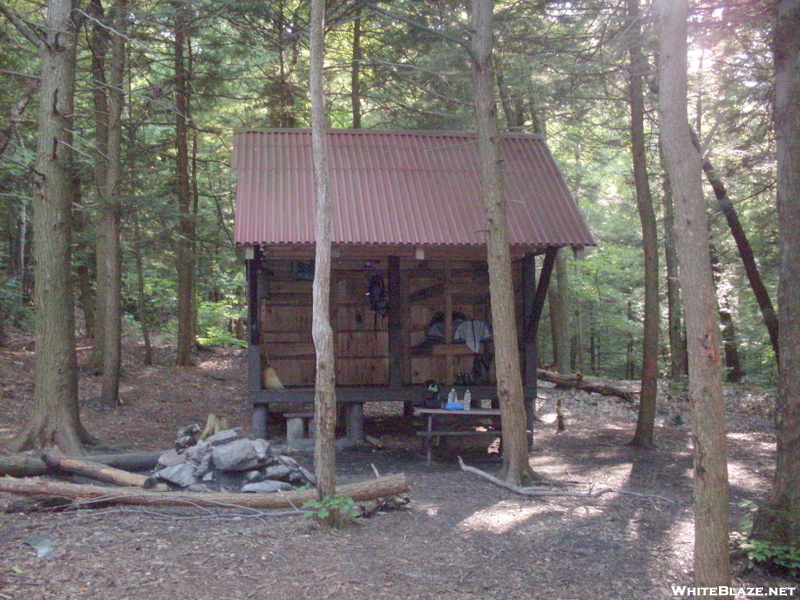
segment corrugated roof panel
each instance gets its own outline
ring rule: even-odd
[[[479,164],[475,134],[456,132],[385,132],[366,130],[330,130],[328,140],[333,206],[333,243],[342,244],[481,245],[485,243]],[[261,130],[237,132],[234,145],[234,163],[238,175],[236,205],[235,242],[246,244],[307,244],[315,241],[315,194],[310,130]],[[508,208],[510,244],[529,246],[560,245],[593,245],[592,237],[545,143],[536,136],[504,133],[501,143]]]

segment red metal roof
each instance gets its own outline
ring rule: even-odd
[[[472,133],[356,130],[330,130],[328,137],[333,209],[333,243],[343,245],[485,245],[484,223],[476,136]],[[235,238],[236,243],[278,245],[313,244],[315,240],[315,200],[310,130],[276,129],[236,132],[234,143],[234,165],[238,175],[236,199]],[[509,235],[511,246],[535,246],[594,245],[592,236],[545,142],[538,136],[523,134],[504,134],[501,143],[506,195],[508,199]]]

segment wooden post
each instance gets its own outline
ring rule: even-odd
[[[261,289],[261,284],[265,282],[261,267],[261,252],[259,246],[252,246],[252,258],[246,260],[246,270],[248,289],[248,346],[247,353],[248,375],[248,392],[260,391],[263,387],[262,376],[261,339],[262,334],[259,313],[260,299],[264,293]],[[268,439],[268,406],[263,404],[253,405],[251,425],[252,435],[257,438]]]
[[[522,291],[523,309],[523,349],[522,364],[524,381],[525,397],[526,427],[528,434],[529,447],[533,447],[534,440],[535,400],[538,394],[537,387],[537,357],[536,326],[531,327],[530,321],[534,316],[534,300],[536,296],[536,263],[535,254],[527,253],[523,258],[522,266],[523,272],[523,287]]]
[[[408,345],[403,337],[405,316],[402,312],[404,291],[400,269],[400,259],[396,256],[389,256],[388,261],[388,352],[389,356],[388,373],[390,388],[401,388],[404,382],[404,357],[403,348]]]
[[[449,348],[453,341],[453,324],[452,320],[453,306],[453,302],[451,280],[452,277],[451,264],[448,260],[445,264],[444,300],[445,306],[444,325],[445,345]],[[451,386],[454,384],[454,372],[453,357],[449,352],[445,354],[446,373],[446,377],[445,381],[446,385]]]

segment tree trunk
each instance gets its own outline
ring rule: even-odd
[[[316,492],[312,490],[275,494],[265,494],[230,492],[150,492],[136,488],[110,488],[106,486],[66,483],[33,479],[19,479],[3,476],[0,480],[0,492],[30,495],[36,497],[70,499],[76,502],[96,506],[99,499],[104,503],[149,506],[163,506],[206,507],[215,508],[236,506],[263,509],[285,509],[301,507],[304,503],[315,499]],[[344,485],[339,488],[339,495],[359,502],[406,493],[410,489],[404,474],[401,473]]]
[[[724,279],[724,268],[719,259],[716,249],[712,243],[711,250],[712,271],[714,278],[717,299],[722,340],[725,360],[726,381],[733,383],[740,382],[744,375],[739,356],[738,342],[730,304],[730,286]]]
[[[362,11],[361,5],[357,5],[355,9],[356,13],[356,17],[353,22],[352,60],[351,73],[351,97],[352,119],[352,126],[355,130],[361,128],[361,118],[362,114],[361,101],[361,85],[360,78],[361,64],[363,57],[361,42],[361,27],[362,19],[360,18]]]
[[[754,536],[781,545],[800,546],[800,437],[800,321],[797,317],[800,312],[800,0],[780,0],[773,44],[776,84],[774,116],[777,146],[777,189],[780,244],[780,276],[778,294],[780,345],[780,366],[778,380],[777,425],[777,457],[776,470],[769,498],[757,514],[754,524]]]
[[[313,288],[312,334],[316,353],[315,421],[316,427],[315,462],[318,496],[320,500],[336,495],[335,472],[336,459],[335,452],[336,399],[335,390],[335,371],[332,328],[330,321],[330,287],[332,216],[331,187],[327,148],[323,66],[324,62],[324,41],[325,7],[324,0],[312,0],[310,49],[311,53],[310,84],[312,107],[312,145],[316,192],[316,249]]]
[[[684,298],[689,360],[689,396],[691,409],[694,465],[694,487],[693,502],[695,526],[694,571],[695,585],[703,587],[730,586],[731,576],[728,552],[729,502],[726,453],[725,420],[722,390],[719,329],[710,262],[707,208],[702,192],[702,161],[692,143],[687,114],[687,0],[663,0],[660,4],[662,29],[659,86],[660,127],[666,162],[674,195],[680,280]]]
[[[37,157],[35,168],[34,225],[36,238],[34,250],[35,266],[36,348],[34,403],[30,420],[24,429],[8,446],[11,451],[56,445],[66,453],[76,454],[82,453],[82,443],[91,439],[80,422],[78,406],[77,371],[74,330],[74,308],[71,267],[71,226],[70,219],[73,184],[72,125],[77,36],[70,0],[49,0],[41,44],[42,68]]]
[[[659,332],[659,284],[658,231],[649,182],[644,125],[644,97],[642,80],[648,64],[643,53],[639,7],[639,0],[627,0],[631,39],[630,58],[631,139],[634,177],[638,210],[642,228],[642,240],[644,260],[645,295],[641,391],[636,429],[630,445],[640,447],[652,447],[656,412],[658,368]]]
[[[108,264],[105,258],[109,244],[107,226],[105,219],[104,194],[107,187],[108,161],[108,124],[109,120],[108,87],[105,74],[106,62],[110,33],[105,17],[101,0],[91,0],[90,7],[92,30],[90,42],[91,52],[92,91],[94,119],[93,183],[89,188],[90,197],[99,208],[99,216],[95,231],[95,245],[94,249],[96,270],[95,277],[93,344],[92,352],[86,367],[96,374],[102,373],[105,348],[105,327],[106,323],[105,304],[108,294],[107,287],[110,281],[110,275],[106,270]]]
[[[192,251],[194,235],[194,225],[192,215],[192,201],[188,143],[189,99],[189,77],[184,50],[189,41],[186,30],[186,17],[183,13],[184,9],[179,7],[175,20],[174,57],[175,74],[176,126],[176,150],[177,154],[176,171],[179,218],[177,247],[178,303],[178,324],[176,364],[180,366],[193,366],[193,355],[195,332],[193,328],[195,260]]]
[[[747,277],[759,307],[777,360],[779,353],[778,334],[779,330],[778,317],[773,306],[768,292],[764,284],[749,241],[733,204],[730,200],[724,183],[719,177],[710,161],[703,157],[703,170],[709,183],[713,190],[736,244]],[[695,145],[700,151],[700,145],[696,135],[692,132]]]
[[[536,477],[529,464],[525,412],[514,307],[514,299],[505,197],[503,187],[498,146],[499,140],[492,68],[493,0],[472,0],[473,66],[474,98],[482,183],[483,200],[487,234],[487,253],[489,274],[492,323],[494,336],[497,389],[503,429],[503,468],[505,481],[517,485],[527,485]]]
[[[550,285],[548,292],[548,298],[553,349],[554,368],[557,373],[570,373],[569,320],[569,280],[566,254],[567,250],[563,248],[558,250],[554,267],[556,286]]]
[[[110,62],[106,61],[104,71],[107,75],[107,106],[108,110],[106,156],[99,159],[107,162],[105,187],[101,191],[101,216],[97,234],[104,239],[104,253],[98,256],[98,265],[102,263],[105,276],[104,295],[101,301],[104,337],[103,342],[103,367],[101,400],[111,406],[119,404],[119,388],[121,365],[121,246],[119,186],[121,175],[122,119],[124,98],[122,88],[125,70],[125,41],[124,34],[126,18],[125,12],[126,0],[116,0],[109,21],[112,25]]]
[[[682,315],[677,255],[675,238],[674,211],[671,186],[665,164],[662,144],[659,140],[659,150],[660,160],[665,170],[663,188],[664,195],[662,203],[664,211],[664,240],[667,281],[666,280],[668,309],[668,333],[670,348],[670,375],[672,380],[680,380],[688,376],[688,367]]]

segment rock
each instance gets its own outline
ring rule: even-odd
[[[249,483],[246,484],[241,487],[241,491],[245,493],[273,493],[278,491],[292,489],[293,487],[290,483],[279,481],[268,480],[268,481]]]
[[[265,460],[270,452],[270,443],[264,439],[259,438],[251,440],[251,443],[257,456],[261,460]]]
[[[195,467],[186,463],[181,463],[159,470],[154,474],[158,478],[181,487],[187,487],[195,483]]]
[[[158,460],[158,465],[162,468],[170,467],[185,462],[181,454],[179,454],[177,450],[174,448],[166,452],[161,455]]]
[[[293,467],[281,464],[270,466],[263,470],[263,477],[269,480],[281,480],[288,479],[296,471]]]
[[[225,429],[205,439],[204,442],[211,446],[216,446],[229,443],[240,438],[236,429]]]
[[[246,471],[251,470],[258,465],[259,459],[253,446],[248,439],[241,438],[237,440],[223,445],[213,446],[212,453],[215,468],[221,471]]]
[[[260,470],[254,470],[248,471],[245,475],[245,479],[249,482],[256,482],[263,481],[265,478],[264,473]]]
[[[204,459],[205,456],[210,454],[211,446],[205,441],[200,441],[194,446],[187,448],[180,452],[185,461],[196,466],[200,464]]]

